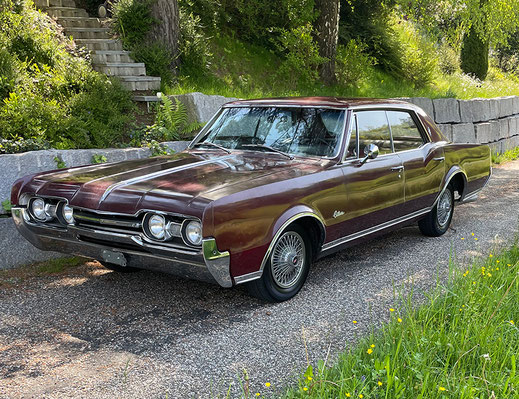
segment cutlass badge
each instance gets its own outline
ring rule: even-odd
[[[333,216],[333,218],[337,218],[343,215],[344,215],[345,212],[341,211],[336,211],[338,210],[334,211]]]

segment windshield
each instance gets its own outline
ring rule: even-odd
[[[269,150],[265,146],[288,154],[324,157],[335,157],[338,152],[344,126],[345,111],[314,108],[237,107],[235,108],[225,108],[215,121],[197,142],[198,146],[208,142],[218,145],[227,149],[238,149],[258,151]]]

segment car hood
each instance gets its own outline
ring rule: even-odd
[[[224,155],[214,152],[185,151],[171,156],[157,157],[147,159],[100,165],[96,165],[38,174],[24,191],[40,195],[67,198],[72,206],[96,210],[133,214],[142,209],[148,209],[187,212],[189,208],[201,210],[210,202],[237,192],[315,172],[323,168],[329,161],[296,158],[292,160],[277,154],[244,151]]]

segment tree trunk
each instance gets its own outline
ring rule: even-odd
[[[156,0],[152,2],[152,16],[158,21],[153,26],[149,34],[149,39],[162,43],[173,55],[172,67],[176,67],[177,65],[179,47],[180,29],[179,22],[180,22],[178,5],[177,0]]]
[[[339,0],[315,0],[316,7],[320,14],[315,23],[316,33],[316,38],[319,49],[319,55],[328,59],[328,60],[322,64],[319,71],[321,78],[325,84],[331,84],[335,82],[335,60],[336,56],[339,26],[339,20],[340,4]]]

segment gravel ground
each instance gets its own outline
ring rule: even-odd
[[[416,227],[409,227],[326,258],[315,264],[301,293],[291,301],[280,304],[263,304],[249,297],[242,288],[228,290],[210,285],[145,271],[132,274],[118,274],[107,271],[93,261],[60,274],[39,276],[29,269],[5,274],[0,281],[0,398],[207,398],[224,397],[229,388],[231,397],[240,396],[240,382],[246,369],[252,390],[268,396],[280,391],[289,384],[306,365],[328,357],[331,364],[339,352],[351,346],[357,339],[388,320],[388,307],[396,307],[395,292],[412,285],[418,301],[423,292],[435,284],[438,275],[445,274],[450,253],[465,262],[497,245],[509,243],[517,231],[519,202],[519,160],[496,168],[490,183],[476,202],[457,207],[451,229],[441,238],[424,238]]]

